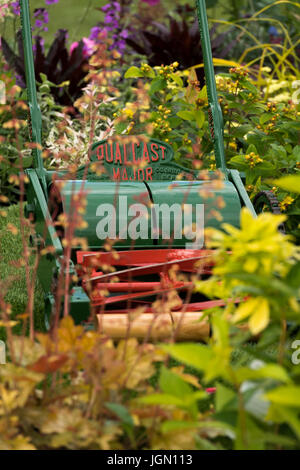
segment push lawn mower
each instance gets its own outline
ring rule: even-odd
[[[22,27],[30,119],[30,133],[32,142],[36,144],[33,167],[25,171],[28,177],[26,215],[34,222],[35,230],[34,242],[40,257],[38,276],[45,294],[46,324],[50,323],[55,311],[70,313],[77,323],[90,324],[91,317],[98,318],[99,327],[116,339],[129,334],[137,337],[166,338],[175,332],[178,339],[200,339],[209,335],[209,324],[202,318],[204,309],[225,305],[226,301],[210,301],[193,297],[193,276],[210,276],[213,260],[212,253],[203,247],[203,229],[207,227],[220,228],[223,221],[239,228],[241,207],[245,206],[256,216],[255,210],[247,194],[239,172],[226,168],[223,134],[223,119],[216,88],[205,0],[196,0],[203,52],[209,107],[209,121],[218,172],[209,172],[209,179],[201,179],[201,174],[174,163],[174,153],[170,145],[151,138],[122,136],[117,139],[93,143],[88,165],[79,168],[71,178],[68,172],[53,173],[44,168],[41,150],[42,118],[37,99],[30,20],[29,0],[20,0]],[[69,225],[80,216],[78,203],[86,201],[84,220],[72,235],[73,246],[66,245],[66,229],[58,226],[62,213],[69,219]],[[256,197],[256,207],[260,210],[270,199],[266,192]],[[211,217],[220,197],[225,203],[218,210],[221,217]],[[100,175],[91,170],[94,163],[101,163],[103,170]],[[87,248],[84,252],[80,243],[74,247],[74,240],[86,239]],[[114,239],[113,250],[107,251],[108,239]],[[208,198],[204,195],[208,191],[214,193]],[[222,174],[222,185],[216,174]],[[275,203],[271,199],[272,210]]]

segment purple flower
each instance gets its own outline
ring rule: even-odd
[[[59,2],[57,1],[59,0],[45,0],[45,2],[47,5],[51,5]]]
[[[126,29],[122,31],[119,36],[120,37],[124,39],[128,38],[129,34],[128,29],[127,31]]]
[[[46,31],[49,29],[43,25],[45,25],[49,23],[49,15],[47,10],[45,9],[47,8],[39,8],[34,10],[34,17],[36,18],[35,25],[33,28],[34,29],[39,29],[43,28],[44,31]]]
[[[101,9],[105,14],[103,23],[99,24],[103,27],[97,26],[91,29],[90,38],[96,42],[96,43],[100,43],[99,33],[101,32],[112,38],[113,42],[109,49],[115,49],[121,54],[124,52],[126,45],[125,39],[130,35],[127,29],[123,29],[122,20],[121,9],[120,1],[115,0],[103,6]]]
[[[103,12],[104,11],[105,12],[109,10],[110,8],[111,10],[111,4],[107,4],[101,8]]]
[[[119,12],[121,11],[121,7],[119,3],[117,2],[113,2],[112,4],[116,11]]]
[[[91,28],[89,39],[92,40],[96,41],[98,38],[101,31],[101,28],[98,26],[94,26],[96,27]]]
[[[16,15],[20,15],[20,9],[19,0],[17,1],[15,1],[11,3],[12,9],[13,9],[13,13]]]

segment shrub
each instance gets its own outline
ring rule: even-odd
[[[279,200],[282,211],[288,214],[287,228],[289,232],[299,239],[298,219],[300,207],[299,196],[280,190],[270,182],[270,177],[279,177],[283,174],[298,173],[300,168],[299,125],[299,106],[291,100],[295,92],[292,86],[295,77],[291,78],[285,101],[281,102],[282,96],[276,97],[275,89],[267,101],[265,99],[268,77],[258,83],[249,73],[248,70],[240,67],[232,67],[229,73],[217,75],[217,82],[224,118],[224,136],[227,162],[229,167],[244,171],[247,190],[252,198],[260,191],[267,189],[274,191]],[[140,68],[132,67],[126,72],[125,77],[139,80],[138,91],[144,86],[144,94],[149,93],[149,98],[143,109],[137,100],[129,103],[116,115],[116,130],[120,133],[146,133],[170,143],[176,152],[176,160],[187,165],[193,165],[197,168],[215,169],[215,159],[208,126],[208,107],[206,87],[200,88],[194,70],[184,72],[176,71],[178,63],[174,63],[170,66],[152,67],[144,63]]]

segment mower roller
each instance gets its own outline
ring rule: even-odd
[[[22,28],[30,120],[30,137],[34,144],[32,168],[25,170],[28,177],[26,215],[34,222],[35,234],[32,240],[40,255],[38,276],[45,294],[46,324],[50,324],[55,314],[70,313],[77,324],[90,325],[95,317],[100,330],[114,338],[120,338],[127,335],[142,338],[162,339],[175,335],[177,339],[201,339],[209,335],[209,325],[202,315],[205,309],[226,305],[226,301],[213,301],[193,296],[194,276],[209,276],[213,263],[213,253],[205,249],[203,233],[204,227],[220,227],[225,222],[239,228],[241,208],[246,205],[255,217],[255,210],[248,196],[239,172],[226,168],[223,134],[223,118],[216,87],[205,0],[196,0],[203,52],[209,107],[209,121],[218,172],[209,172],[207,177],[201,180],[201,173],[181,166],[174,162],[173,148],[164,142],[142,136],[120,136],[114,139],[94,143],[89,154],[89,163],[77,169],[73,175],[65,171],[55,173],[44,169],[42,154],[42,119],[37,97],[30,21],[29,0],[20,0]],[[72,247],[66,243],[73,223],[74,229]],[[68,221],[68,226],[59,226],[62,214]],[[101,173],[94,171],[94,165],[101,165]],[[106,250],[110,240],[114,250]],[[86,241],[85,251],[82,250],[82,238]]]

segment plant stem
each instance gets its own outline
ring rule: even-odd
[[[89,2],[81,19],[78,24],[77,28],[73,31],[71,42],[73,42],[77,35],[81,26],[85,21],[90,9],[92,5],[92,0],[89,0]]]

